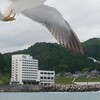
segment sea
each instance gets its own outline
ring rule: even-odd
[[[8,92],[8,93],[3,92],[5,93],[0,93],[0,100],[100,100],[100,92],[62,92],[64,93],[60,92],[35,92],[37,93],[31,92],[32,93],[26,92],[20,92],[12,93]]]

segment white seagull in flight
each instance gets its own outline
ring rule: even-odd
[[[79,40],[75,34],[75,33],[67,22],[62,16],[59,11],[52,7],[47,6],[43,4],[46,0],[9,0],[8,4],[7,6],[2,8],[1,10],[0,8],[0,20],[3,21],[11,21],[15,20],[17,14],[18,15],[20,13],[29,18],[41,24],[47,28],[50,32],[63,47],[66,48],[75,53],[83,53],[83,50]]]
[[[87,58],[93,60],[93,62],[98,63],[100,64],[100,61],[97,60],[92,57],[89,57]]]

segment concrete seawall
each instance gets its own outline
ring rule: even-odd
[[[0,86],[0,90],[6,92],[37,92],[41,90],[41,87],[37,85],[7,85],[3,86]]]
[[[0,86],[0,91],[3,92],[80,92],[95,91],[99,91],[100,89],[100,84],[90,85],[76,85],[74,84],[70,85],[72,84],[68,85],[63,85],[59,84],[59,85],[45,86],[31,85],[12,85]]]

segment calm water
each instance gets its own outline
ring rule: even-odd
[[[100,100],[100,92],[74,92],[72,93],[0,93],[0,100]]]

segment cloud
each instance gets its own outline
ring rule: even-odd
[[[27,18],[22,16],[21,14],[18,19],[14,22],[4,22],[6,23],[2,22],[0,24],[1,27],[0,32],[0,52],[8,52],[17,50],[24,49],[32,45],[37,42],[56,42],[56,41],[53,37],[48,31],[46,28],[35,22],[34,22]]]
[[[100,37],[100,20],[99,22],[100,16],[100,0],[47,0],[46,4],[56,8],[60,11],[63,16],[71,26],[79,38],[82,42],[90,38],[95,37]],[[23,49],[28,47],[31,45],[32,45],[37,42],[56,42],[56,41],[48,31],[48,30],[39,24],[32,21],[28,19],[27,18],[20,15],[15,22],[6,23],[0,22],[0,52],[4,53],[5,52],[13,51]],[[6,4],[8,0],[0,0],[3,4]]]

